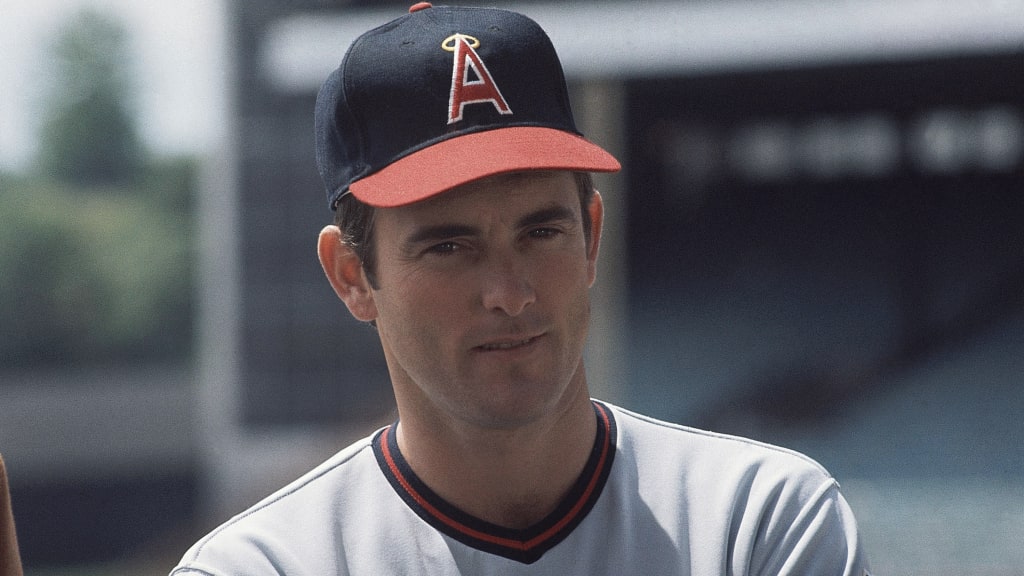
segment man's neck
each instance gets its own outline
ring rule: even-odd
[[[434,426],[424,429],[423,423],[403,415],[397,433],[398,443],[403,455],[415,473],[438,495],[461,510],[490,523],[509,528],[525,528],[542,520],[556,508],[581,474],[592,449],[596,433],[596,421],[593,407],[584,386],[579,398],[574,398],[559,412],[544,420],[512,430],[491,430],[468,427]]]

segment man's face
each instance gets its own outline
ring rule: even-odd
[[[601,217],[601,198],[596,194],[590,209],[595,221],[590,240],[584,234],[576,181],[568,172],[531,172],[496,176],[462,186],[423,202],[399,208],[378,210],[375,231],[379,288],[372,291],[376,320],[400,410],[491,428],[515,428],[557,411],[587,392],[581,356],[589,319],[589,287],[593,284]]]

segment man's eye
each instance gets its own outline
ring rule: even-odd
[[[446,255],[454,253],[458,250],[458,244],[451,241],[446,241],[433,245],[427,249],[427,252],[431,254]]]
[[[549,238],[553,237],[559,234],[559,230],[552,228],[538,228],[530,231],[528,234],[531,238],[536,238],[540,239]]]

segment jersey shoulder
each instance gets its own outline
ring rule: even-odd
[[[648,534],[670,531],[670,541],[690,541],[687,550],[695,573],[720,573],[721,566],[730,565],[736,573],[781,573],[783,564],[796,568],[791,573],[860,574],[865,565],[855,520],[835,478],[816,461],[800,452],[754,440],[668,423],[619,408],[613,408],[619,426],[615,502],[635,513],[645,513],[657,518]]]
[[[339,521],[337,516],[352,507],[348,502],[374,502],[373,494],[353,492],[374,490],[374,483],[356,482],[352,478],[379,475],[372,449],[372,439],[379,431],[346,447],[324,462],[225,522],[198,541],[186,552],[173,574],[212,574],[231,573],[231,567],[254,563],[281,562],[296,534],[305,533],[304,545],[314,549],[316,537],[309,527],[318,525],[324,532],[324,537],[329,539],[332,525]],[[268,565],[253,573],[275,573],[281,567]]]
[[[611,406],[619,426],[619,450],[624,453],[636,452],[639,456],[667,463],[674,462],[692,472],[703,469],[713,473],[721,473],[724,468],[739,471],[755,469],[765,475],[774,471],[789,478],[800,477],[807,481],[834,482],[832,475],[814,459],[798,451],[747,438],[694,428],[664,421],[615,406]]]

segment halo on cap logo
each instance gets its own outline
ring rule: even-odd
[[[480,43],[478,39],[472,36],[456,33],[445,39],[442,43],[442,49],[449,52],[457,52],[457,43],[462,39],[466,40],[471,48],[475,49],[479,47]]]
[[[475,51],[481,44],[477,38],[459,32],[446,38],[440,45],[443,50],[454,54],[448,113],[448,125],[462,121],[464,108],[468,105],[490,103],[500,115],[508,115],[513,113],[479,54]],[[471,70],[476,78],[470,77]]]

